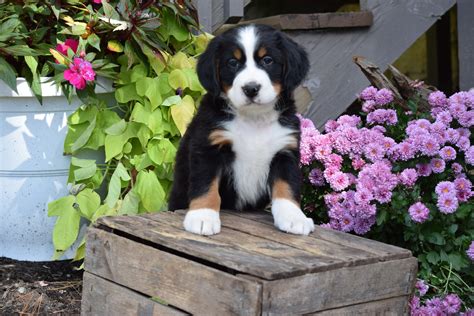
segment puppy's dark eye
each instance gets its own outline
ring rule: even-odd
[[[262,64],[265,65],[271,65],[273,62],[273,58],[269,56],[264,56],[261,60]]]
[[[237,68],[239,65],[239,61],[237,59],[233,58],[232,58],[230,59],[229,59],[227,63],[228,63],[229,66],[233,68]]]

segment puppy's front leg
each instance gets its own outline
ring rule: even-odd
[[[282,231],[294,234],[307,235],[314,230],[314,224],[312,219],[306,217],[300,208],[299,204],[300,196],[301,177],[297,158],[290,152],[284,152],[276,155],[272,163],[272,167],[270,171],[270,177],[272,193],[272,206],[271,208],[275,226]]]
[[[219,190],[218,162],[215,157],[195,157],[191,163],[190,173],[189,194],[190,201],[189,206],[189,210],[186,215],[184,221],[184,226],[185,230],[196,234],[205,235],[213,235],[220,232],[221,224],[219,216],[221,201]]]

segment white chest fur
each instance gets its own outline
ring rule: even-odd
[[[234,179],[234,184],[238,197],[237,207],[243,207],[246,203],[255,203],[262,194],[269,194],[269,189],[267,181],[271,162],[276,153],[295,144],[294,130],[282,126],[276,118],[260,120],[237,117],[224,125],[226,137],[232,141],[232,148],[236,156],[232,167]]]

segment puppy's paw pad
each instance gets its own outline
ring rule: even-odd
[[[307,235],[313,231],[314,231],[314,223],[312,219],[306,217],[299,207],[296,206],[292,201],[280,199],[280,200],[273,201],[272,210],[275,226],[279,229],[285,232],[294,234],[303,235]]]
[[[197,234],[202,235],[213,235],[219,233],[221,228],[221,224],[219,216],[219,212],[211,209],[197,209],[188,211],[185,217],[184,222],[184,227],[186,231]]]

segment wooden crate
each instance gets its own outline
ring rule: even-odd
[[[184,231],[182,225],[184,213],[180,212],[172,213],[168,212],[138,216],[103,217],[88,231],[82,306],[82,315],[297,315],[301,314],[324,315],[406,315],[409,295],[413,292],[416,277],[417,261],[408,250],[343,233],[317,227],[310,236],[299,236],[282,233],[273,226],[271,215],[263,212],[241,213],[221,211],[222,230],[220,234],[209,237],[195,235]]]

